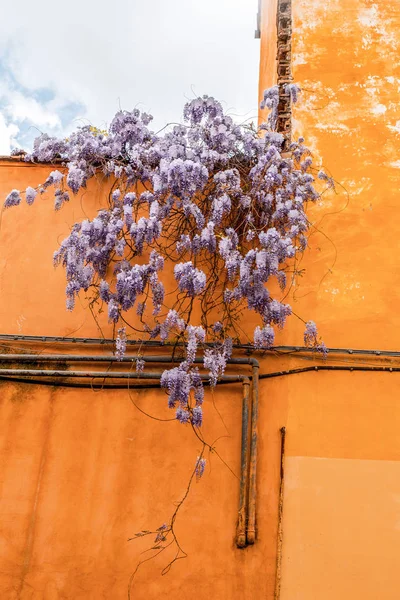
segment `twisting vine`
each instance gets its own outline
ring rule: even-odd
[[[155,558],[160,554],[172,546],[175,546],[176,550],[174,556],[161,571],[161,575],[166,575],[170,570],[173,564],[182,559],[186,558],[187,554],[181,545],[175,531],[175,522],[181,508],[189,494],[194,480],[199,480],[204,473],[206,461],[204,457],[205,450],[208,445],[211,452],[214,449],[202,440],[202,450],[197,458],[195,466],[191,474],[184,494],[177,504],[175,509],[168,523],[164,523],[154,531],[147,530],[143,530],[135,534],[134,537],[128,539],[128,541],[147,536],[155,536],[153,542],[148,551],[153,553],[149,557],[139,561],[130,577],[128,587],[128,600],[131,598],[131,589],[134,578],[140,567],[144,563]]]

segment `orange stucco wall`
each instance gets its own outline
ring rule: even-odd
[[[309,249],[302,262],[303,276],[297,280],[290,301],[296,314],[317,321],[326,344],[331,347],[400,350],[398,299],[400,276],[398,253],[400,210],[397,198],[400,181],[399,140],[399,88],[400,76],[399,49],[400,5],[395,0],[295,0],[293,4],[293,77],[303,90],[299,104],[294,107],[294,136],[303,135],[312,151],[317,168],[322,167],[337,180],[336,193],[328,193],[308,213],[314,226],[309,239]],[[400,549],[398,472],[400,456],[398,438],[400,415],[397,394],[399,375],[387,373],[326,372],[297,375],[269,386],[269,403],[275,403],[274,415],[287,426],[287,443],[280,600],[308,600],[397,598],[400,582],[398,559]],[[331,356],[327,364],[399,365],[398,359],[339,357]],[[299,344],[301,324],[293,320],[285,335],[286,343]],[[271,85],[271,74],[265,70],[266,58],[261,60],[260,91]],[[264,0],[266,13],[274,2]]]
[[[126,541],[141,529],[155,529],[170,518],[177,503],[183,496],[201,446],[191,431],[174,420],[165,422],[152,420],[135,407],[164,420],[173,418],[161,390],[79,390],[0,382],[0,594],[0,598],[28,600],[126,599],[130,576],[150,545],[148,539]],[[263,598],[274,584],[276,515],[269,482],[259,488],[258,544],[240,551],[235,544],[239,494],[242,389],[240,384],[224,386],[206,395],[204,438],[214,444],[227,466],[215,455],[207,455],[207,470],[200,483],[195,483],[176,523],[179,540],[188,557],[175,565],[167,576],[160,573],[174,553],[166,554],[142,565],[132,585],[132,598]],[[2,212],[0,235],[0,332],[26,335],[99,336],[98,323],[106,337],[113,333],[103,314],[96,323],[87,308],[84,296],[72,313],[65,310],[65,276],[62,269],[53,269],[52,254],[75,221],[96,214],[105,190],[95,181],[86,192],[56,214],[47,194],[31,207],[25,205]],[[44,180],[52,167],[2,161],[0,165],[0,194],[3,198],[12,186],[21,189]],[[111,352],[110,348],[93,349],[85,344],[55,345],[3,342],[2,351],[67,352],[72,353]],[[263,428],[260,441],[260,477],[278,485],[278,458],[268,459],[268,429]],[[248,368],[234,369],[248,375]]]

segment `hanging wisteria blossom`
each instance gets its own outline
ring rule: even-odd
[[[314,187],[311,156],[302,139],[291,145],[289,153],[281,154],[283,137],[275,131],[278,98],[276,87],[265,92],[262,106],[271,109],[269,124],[257,130],[252,126],[240,126],[225,114],[219,101],[207,96],[193,100],[184,106],[184,122],[156,135],[148,128],[153,117],[138,110],[118,112],[105,133],[88,126],[80,128],[67,139],[59,139],[43,134],[35,140],[32,153],[25,156],[25,161],[59,163],[61,171],[52,171],[46,181],[36,188],[28,187],[24,193],[13,189],[4,201],[6,208],[20,204],[23,194],[28,205],[52,185],[55,189],[55,209],[59,209],[99,174],[110,179],[111,191],[107,203],[94,219],[76,223],[53,257],[56,264],[62,264],[66,271],[67,283],[66,292],[68,309],[73,309],[79,291],[95,290],[95,300],[107,304],[109,321],[119,324],[115,353],[119,359],[125,354],[131,310],[140,321],[145,339],[173,340],[187,349],[179,367],[165,370],[160,383],[169,393],[169,406],[175,409],[178,421],[200,426],[202,422],[203,383],[195,361],[200,346],[212,386],[224,372],[234,341],[243,341],[240,324],[244,310],[254,311],[260,319],[254,333],[254,346],[258,349],[272,348],[276,327],[283,327],[291,307],[272,297],[268,282],[275,277],[283,290],[286,284],[286,273],[294,258],[307,247],[306,235],[309,226],[304,207],[320,198]],[[305,343],[323,351],[314,323],[309,321],[305,333]],[[172,305],[166,302],[166,287],[172,276],[175,281]],[[320,172],[318,178],[330,187],[332,181]],[[137,370],[143,370],[143,360],[138,356]],[[289,91],[295,100],[297,87]]]

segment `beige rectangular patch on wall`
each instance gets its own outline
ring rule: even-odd
[[[301,457],[287,457],[285,463],[285,495],[283,517],[283,538],[280,600],[397,600],[400,596],[400,462],[395,461]]]

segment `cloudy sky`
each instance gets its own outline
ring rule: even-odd
[[[108,124],[117,110],[137,107],[154,115],[154,128],[159,129],[167,123],[179,121],[184,102],[194,97],[205,94],[216,96],[233,115],[242,120],[256,116],[259,55],[259,40],[254,39],[258,0],[78,0],[70,0],[63,5],[50,0],[19,0],[18,3],[3,3],[0,23],[0,155],[8,154],[13,147],[29,148],[34,137],[41,132],[65,136],[77,126],[89,123],[101,127]]]

